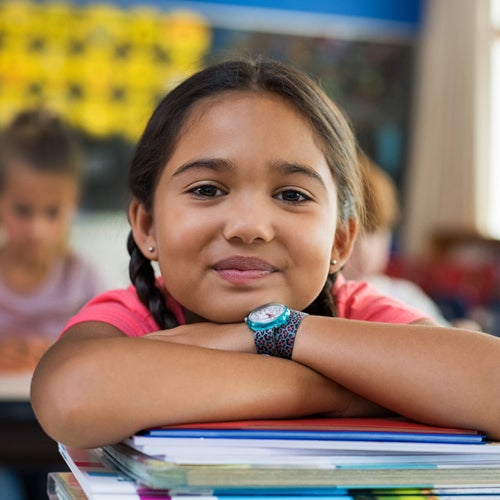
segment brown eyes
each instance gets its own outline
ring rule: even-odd
[[[189,191],[200,198],[214,198],[218,196],[222,196],[226,193],[221,189],[213,185],[209,184],[198,186]]]
[[[280,192],[274,197],[282,200],[287,203],[303,203],[310,200],[311,198],[303,193],[296,190],[288,189]]]
[[[274,198],[289,204],[300,204],[311,200],[311,198],[302,192],[294,189],[285,189],[273,195]],[[229,194],[222,189],[212,184],[204,184],[191,189],[189,192],[195,195],[196,197],[204,199],[211,199]]]

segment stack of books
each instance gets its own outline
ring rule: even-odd
[[[411,499],[500,499],[500,443],[488,441],[482,433],[476,431],[428,426],[401,418],[312,418],[308,419],[261,420],[168,426],[142,431],[115,445],[89,450],[76,450],[60,445],[60,451],[72,473],[53,473],[49,475],[48,491],[50,499],[96,499],[256,500]]]

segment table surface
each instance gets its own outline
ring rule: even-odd
[[[29,401],[30,385],[32,376],[32,372],[24,372],[26,373],[14,374],[0,374],[0,401]]]
[[[53,470],[67,470],[64,463],[58,452],[57,445],[41,428],[33,412],[30,402],[30,385],[32,376],[31,372],[16,374],[0,374],[0,443],[0,465],[15,466],[27,468],[35,468],[52,464]]]

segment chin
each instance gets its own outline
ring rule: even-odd
[[[214,314],[213,319],[207,318],[211,321],[219,323],[239,323],[244,322],[245,317],[251,309],[244,312],[237,311],[226,312],[222,314]]]
[[[199,316],[210,322],[227,324],[230,323],[239,323],[243,322],[248,313],[254,308],[267,303],[265,302],[260,302],[255,305],[249,305],[248,307],[239,305],[233,305],[227,304],[222,307],[216,307],[200,311]]]
[[[206,302],[200,307],[190,309],[194,314],[207,321],[218,323],[239,323],[243,322],[248,313],[257,307],[273,302],[283,303],[292,307],[296,304],[290,304],[290,299],[286,299],[282,297],[269,296],[259,293],[252,296],[248,295],[241,295],[237,296],[231,295],[222,296],[219,300],[210,303]]]

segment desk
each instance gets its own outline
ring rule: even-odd
[[[10,375],[0,374],[0,401],[29,401],[30,391],[30,386],[32,375],[31,373],[22,373],[18,375]]]
[[[54,470],[63,470],[67,469],[57,450],[57,445],[42,429],[38,423],[31,407],[29,396],[31,373],[17,375],[0,375],[0,464],[14,467],[33,468],[50,466]]]

